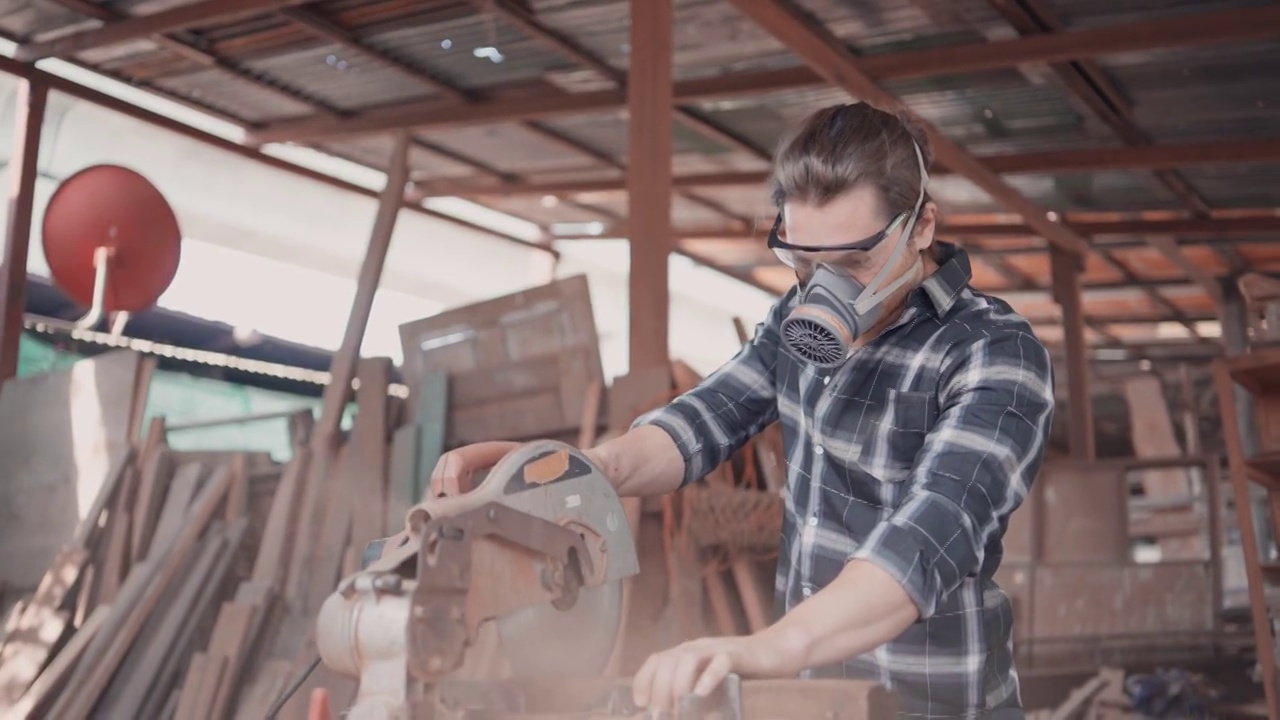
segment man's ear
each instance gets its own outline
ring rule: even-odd
[[[938,217],[938,209],[934,202],[928,201],[923,206],[913,229],[912,243],[917,252],[923,252],[931,247],[934,240]]]

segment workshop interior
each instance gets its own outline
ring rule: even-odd
[[[0,313],[0,720],[596,720],[655,717],[634,702],[630,681],[649,655],[696,638],[753,634],[775,622],[775,571],[782,542],[789,440],[773,422],[705,476],[661,497],[621,497],[588,451],[699,384],[745,345],[797,275],[770,249],[772,160],[786,131],[818,107],[857,101],[910,114],[928,134],[934,158],[927,191],[940,210],[937,237],[968,252],[974,286],[1019,312],[1052,355],[1056,403],[1043,464],[1005,531],[997,583],[1011,601],[1020,699],[1028,719],[1280,718],[1276,628],[1280,583],[1280,3],[1258,0],[28,0],[0,3],[0,139],[7,196]],[[900,717],[894,690],[876,679],[755,678],[732,674],[711,693],[683,695],[668,720],[877,720]],[[469,487],[442,494],[430,481],[441,455],[465,446],[488,457]]]

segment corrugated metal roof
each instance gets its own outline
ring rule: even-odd
[[[178,77],[166,78],[155,83],[158,88],[250,123],[264,123],[306,116],[314,112],[313,108],[302,101],[290,99],[283,93],[269,90],[249,81],[240,79],[220,69],[210,69]]]
[[[429,83],[359,50],[343,46],[276,13],[186,30],[174,36],[215,53],[227,67],[206,68],[146,38],[84,53],[78,58],[126,81],[152,87],[250,125],[290,118],[324,117],[328,108],[348,115],[436,96]],[[549,92],[577,92],[613,87],[604,77],[473,0],[328,0],[307,5],[305,11],[346,30],[371,49],[475,93],[533,83]],[[1096,62],[1121,91],[1140,130],[1156,144],[1280,137],[1280,43],[1232,43],[1100,57]],[[1117,146],[1119,136],[1045,66],[1029,66],[886,82],[912,110],[977,156],[1078,150]],[[494,182],[502,174],[532,179],[620,177],[610,164],[627,162],[628,134],[625,108],[538,121],[551,131],[585,147],[578,150],[514,123],[421,131],[410,160],[415,181],[437,181]],[[1019,36],[992,0],[797,0],[857,54],[873,55],[936,47],[962,47]],[[733,72],[798,67],[800,59],[724,0],[675,0],[674,71],[677,79],[710,78]],[[1047,209],[1062,212],[1191,211],[1150,171],[1139,169],[1009,175],[1008,183]],[[787,127],[818,107],[850,99],[841,89],[810,87],[697,102],[694,109],[712,123],[768,154]],[[529,0],[535,18],[623,74],[630,63],[628,0]],[[1264,0],[1043,0],[1043,6],[1071,29],[1271,3]],[[1188,167],[1180,176],[1214,208],[1279,207],[1280,164]],[[763,185],[687,189],[672,202],[677,227],[733,229],[736,217],[771,222],[773,211]],[[614,190],[566,197],[553,204],[532,193],[485,199],[485,203],[542,225],[622,221],[626,213],[626,192]],[[676,121],[672,165],[676,175],[767,171],[766,159]],[[51,2],[0,4],[0,33],[20,40],[99,24]],[[930,190],[948,213],[1005,212],[960,176],[937,175]],[[385,168],[391,140],[389,134],[326,140],[319,148],[373,167]],[[1174,278],[1181,271],[1156,252],[1130,246],[1115,255],[1139,277]],[[755,240],[690,247],[691,251],[733,265],[761,261]],[[1044,253],[1002,255],[999,263],[1043,279],[1049,270]],[[1183,250],[1199,267],[1226,273],[1221,256],[1197,238]],[[191,0],[120,0],[109,5],[116,12],[145,13]],[[1092,255],[1087,262],[1086,283],[1125,281],[1116,270]],[[1248,243],[1240,246],[1247,260],[1280,267],[1280,255],[1264,244]],[[789,272],[770,264],[756,274],[781,288],[790,282]],[[982,262],[980,274],[991,282],[1008,283],[997,264]],[[984,248],[1044,241],[1012,238],[976,240]],[[1141,312],[1168,313],[1137,293]],[[1205,298],[1180,299],[1194,310]]]
[[[246,68],[296,88],[305,88],[307,94],[340,111],[355,112],[366,108],[438,97],[437,93],[404,72],[373,60],[362,54],[334,44],[323,43],[274,56],[246,62]]]
[[[1280,42],[1213,46],[1156,52],[1105,59],[1100,62],[1130,99],[1137,122],[1155,143],[1276,137],[1280,120]]]
[[[1211,166],[1186,169],[1180,172],[1210,205],[1220,208],[1245,208],[1274,206],[1280,196],[1280,164],[1241,164],[1226,166]]]
[[[1078,28],[1197,13],[1218,10],[1265,5],[1272,0],[1126,0],[1119,2],[1112,0],[1046,0],[1051,8],[1067,28]]]
[[[405,59],[425,67],[457,86],[467,89],[481,89],[518,81],[536,80],[547,72],[573,67],[572,63],[561,55],[550,50],[542,43],[526,36],[509,24],[493,18],[475,17],[453,20],[428,27],[414,26],[397,28],[366,37],[370,42]]]
[[[601,166],[599,162],[582,153],[575,152],[543,137],[528,128],[517,125],[479,125],[434,132],[422,135],[431,142],[456,151],[467,156],[518,175],[535,174],[546,172],[587,171]]]

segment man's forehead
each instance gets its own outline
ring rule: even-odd
[[[875,193],[847,193],[830,202],[822,204],[791,202],[784,204],[782,214],[785,232],[790,235],[802,234],[819,236],[805,239],[805,243],[844,243],[853,242],[879,232],[885,224],[881,204]]]

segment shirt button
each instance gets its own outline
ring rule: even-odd
[[[804,586],[802,589],[802,594],[807,597],[811,596],[813,592],[812,588],[808,586]]]
[[[808,526],[817,526],[819,522],[817,516],[812,516],[808,518]]]
[[[830,378],[830,376],[824,376],[823,379],[823,384],[825,385],[829,384]]]
[[[813,450],[815,454],[820,455],[824,455],[824,448],[816,442],[813,446]]]

